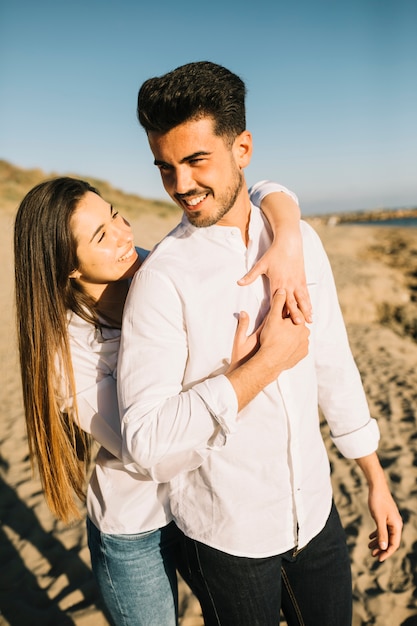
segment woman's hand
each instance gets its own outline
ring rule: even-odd
[[[250,319],[246,311],[240,311],[237,328],[235,333],[230,364],[226,373],[230,373],[248,360],[258,351],[262,344],[263,350],[269,350],[271,364],[276,357],[281,365],[281,369],[288,369],[294,366],[298,361],[306,356],[308,351],[308,338],[310,333],[306,327],[303,331],[300,326],[296,329],[290,319],[286,319],[285,310],[287,299],[285,290],[279,288],[272,298],[271,309],[261,323],[252,334],[247,335]]]
[[[268,277],[270,284],[271,298],[278,289],[286,289],[286,303],[287,313],[296,325],[305,322],[312,323],[312,308],[306,282],[301,234],[299,230],[290,236],[286,232],[285,236],[279,232],[275,235],[274,240],[270,247],[249,272],[243,278],[238,281],[238,285],[245,286],[250,284],[263,273]]]
[[[312,308],[306,282],[304,263],[302,238],[300,228],[300,210],[298,205],[291,196],[281,191],[272,191],[263,197],[260,203],[260,207],[270,225],[273,235],[273,242],[268,250],[254,266],[237,284],[244,286],[250,284],[258,277],[263,274],[269,278],[270,286],[271,300],[278,289],[286,289],[286,312],[295,324],[312,323]]]

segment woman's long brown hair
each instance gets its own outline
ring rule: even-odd
[[[78,425],[75,397],[76,393],[68,336],[68,311],[72,310],[91,323],[96,323],[94,304],[68,276],[77,267],[76,242],[70,229],[70,218],[87,191],[98,192],[85,181],[64,177],[40,183],[25,196],[17,212],[14,231],[15,287],[17,326],[24,406],[32,467],[36,459],[47,503],[54,515],[66,522],[81,516],[75,496],[84,502],[86,473],[90,460],[90,438]]]

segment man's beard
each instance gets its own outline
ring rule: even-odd
[[[201,216],[201,212],[197,211],[193,213],[187,214],[188,221],[196,227],[208,227],[217,224],[232,208],[235,204],[242,188],[244,183],[243,173],[238,169],[236,169],[236,175],[233,182],[234,184],[226,189],[223,194],[220,195],[217,200],[219,207],[215,214],[206,216]]]

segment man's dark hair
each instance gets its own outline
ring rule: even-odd
[[[216,135],[228,137],[232,140],[246,129],[245,104],[246,87],[243,81],[236,75],[222,66],[206,61],[201,61],[183,65],[164,75],[146,80],[141,87],[138,94],[137,115],[140,123],[146,131],[166,132],[184,122],[211,115],[215,122],[214,131]]]

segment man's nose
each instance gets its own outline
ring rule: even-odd
[[[178,167],[175,172],[175,177],[174,184],[175,188],[174,192],[178,194],[185,194],[193,188],[193,181],[189,167]]]

